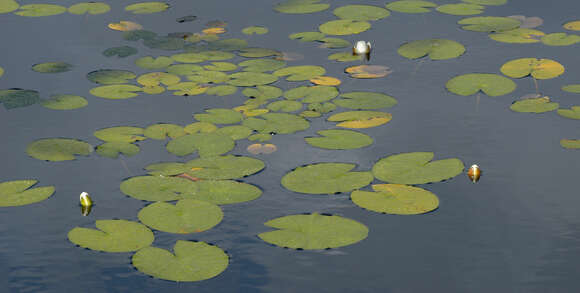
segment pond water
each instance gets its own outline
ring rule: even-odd
[[[577,185],[580,156],[577,150],[561,148],[560,139],[579,139],[578,122],[558,116],[555,111],[539,114],[511,112],[509,106],[522,96],[536,91],[531,77],[512,79],[517,85],[516,91],[494,98],[481,93],[469,96],[454,95],[445,88],[446,82],[455,76],[468,73],[500,73],[499,68],[510,60],[529,57],[554,59],[567,68],[563,76],[538,81],[540,92],[567,109],[579,103],[580,95],[560,90],[563,85],[580,83],[579,43],[560,47],[534,44],[512,44],[493,41],[484,33],[462,30],[456,22],[464,17],[439,13],[410,14],[393,12],[389,17],[372,22],[372,28],[359,34],[341,37],[350,42],[370,40],[373,48],[370,64],[389,66],[394,73],[377,79],[353,79],[343,69],[362,62],[335,62],[327,59],[329,54],[351,49],[318,49],[318,43],[290,40],[288,34],[316,30],[319,24],[336,19],[331,10],[347,4],[385,5],[381,2],[331,1],[331,9],[311,14],[284,14],[273,11],[273,1],[171,1],[169,9],[159,13],[135,15],[123,10],[135,1],[106,1],[112,8],[106,14],[29,17],[0,13],[0,34],[5,36],[0,47],[1,89],[20,88],[37,90],[44,99],[55,93],[85,96],[89,106],[69,111],[55,111],[36,105],[8,110],[0,106],[0,124],[2,136],[0,180],[38,179],[40,186],[53,185],[57,191],[47,200],[22,207],[0,207],[0,287],[16,292],[268,292],[579,292],[577,265],[580,261],[580,201]],[[93,228],[96,220],[119,219],[138,221],[137,212],[150,203],[125,196],[118,187],[128,177],[146,175],[145,166],[158,162],[191,160],[198,155],[179,157],[167,152],[162,141],[149,140],[139,143],[139,154],[111,159],[92,154],[72,161],[46,162],[26,155],[26,146],[37,139],[59,137],[75,138],[96,146],[101,143],[92,133],[99,129],[117,126],[145,127],[159,122],[187,125],[195,121],[191,115],[212,108],[234,108],[248,99],[240,93],[222,97],[206,95],[174,96],[171,91],[121,100],[102,99],[88,93],[96,85],[85,78],[88,72],[103,69],[125,69],[140,74],[153,71],[137,67],[133,61],[144,56],[169,56],[177,52],[154,49],[122,39],[122,33],[107,28],[108,23],[131,20],[158,34],[202,31],[209,20],[227,21],[226,33],[219,37],[246,39],[251,46],[303,54],[303,60],[288,61],[288,65],[322,65],[329,76],[340,78],[339,92],[368,91],[384,93],[397,99],[398,105],[385,110],[394,116],[386,125],[358,130],[374,138],[373,145],[353,150],[325,150],[308,145],[302,138],[315,135],[318,130],[335,128],[335,123],[324,120],[333,113],[310,119],[310,128],[292,134],[276,135],[268,142],[277,145],[277,152],[252,156],[246,149],[253,141],[238,140],[231,154],[255,157],[265,162],[265,170],[240,180],[262,188],[263,195],[254,201],[222,206],[224,217],[220,224],[205,232],[184,235],[155,231],[154,246],[170,250],[177,240],[204,241],[221,247],[229,257],[229,267],[218,276],[200,282],[173,282],[151,277],[135,269],[131,263],[132,253],[99,252],[79,247],[67,240],[67,232],[75,227]],[[463,173],[448,181],[417,185],[439,196],[439,208],[422,215],[388,215],[361,209],[350,200],[349,192],[331,195],[312,195],[293,192],[280,185],[282,176],[299,166],[320,162],[356,163],[358,171],[368,171],[380,159],[394,154],[420,151],[435,152],[435,159],[458,158],[467,166],[477,164],[484,170],[480,181],[475,184]],[[309,251],[280,248],[262,241],[257,235],[272,229],[262,224],[277,217],[313,212],[337,215],[357,221],[369,227],[368,237],[358,243],[334,249]],[[538,29],[546,33],[567,32],[561,25],[579,18],[580,1],[509,0],[504,6],[487,6],[482,16],[539,15],[545,21]],[[397,49],[405,42],[434,38],[452,39],[466,46],[466,54],[450,60],[409,60],[397,54]],[[74,65],[71,71],[53,74],[36,73],[30,69],[36,63],[62,61]],[[124,58],[102,56],[103,49],[125,45],[137,47],[138,54]],[[91,194],[96,205],[88,216],[81,215],[78,196],[83,190]],[[245,36],[240,30],[253,25],[268,27],[268,34]],[[310,83],[281,80],[272,84],[285,90]],[[174,19],[188,15],[198,16],[193,22],[178,23]],[[57,3],[67,7],[79,1],[65,0]],[[237,63],[247,59],[237,56],[229,62]],[[21,5],[35,3],[22,0]],[[453,3],[441,0],[437,4]]]

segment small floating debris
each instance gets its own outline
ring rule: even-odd
[[[369,61],[370,60],[371,46],[370,42],[360,41],[358,41],[352,49],[353,55],[357,55],[360,56],[364,55],[367,61]]]
[[[479,179],[481,175],[481,171],[478,165],[474,164],[469,168],[469,169],[467,173],[468,176],[473,183],[476,183]]]

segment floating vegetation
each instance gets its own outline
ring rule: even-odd
[[[580,106],[573,106],[569,109],[558,109],[557,112],[560,116],[571,119],[575,119],[580,120]]]
[[[120,21],[117,23],[109,23],[108,26],[110,29],[120,31],[129,31],[140,30],[143,28],[140,24],[130,21]]]
[[[367,30],[371,27],[371,24],[365,21],[358,21],[351,19],[343,19],[337,20],[329,21],[319,26],[319,30],[323,33],[329,35],[345,35],[358,34]]]
[[[138,53],[138,51],[136,48],[128,46],[121,46],[117,47],[114,47],[104,50],[102,54],[107,57],[111,57],[116,56],[120,58],[122,58],[134,55]]]
[[[302,100],[299,102],[306,103],[318,103],[328,101],[338,96],[338,90],[336,87],[328,86],[300,86],[302,87],[297,87],[284,92],[284,97],[289,100]]]
[[[276,151],[277,147],[273,144],[252,144],[247,147],[247,151],[250,153],[257,155],[258,154],[270,154]]]
[[[49,100],[42,100],[41,104],[43,107],[54,110],[71,110],[85,107],[88,105],[88,101],[84,97],[75,95],[51,95]]]
[[[294,33],[289,35],[290,40],[291,39],[297,39],[301,41],[302,42],[311,42],[321,40],[325,38],[326,36],[325,34],[318,32],[301,32],[299,33]]]
[[[454,177],[460,174],[464,170],[464,165],[460,160],[456,158],[433,161],[434,153],[428,152],[414,152],[410,153],[405,153],[389,156],[378,161],[372,168],[373,175],[378,179],[387,182],[401,184],[422,184],[446,180]]]
[[[332,101],[338,106],[351,109],[363,110],[385,108],[389,108],[394,106],[398,103],[396,99],[390,96],[381,93],[369,92],[364,92],[356,92],[342,93],[339,98]]]
[[[99,156],[111,158],[116,159],[121,154],[127,157],[133,156],[139,153],[140,149],[137,145],[131,143],[125,142],[106,142],[96,147],[95,151]]]
[[[130,143],[138,141],[145,140],[146,138],[142,136],[145,131],[141,128],[137,127],[121,126],[113,127],[101,129],[94,132],[94,136],[101,140],[108,142],[121,142]]]
[[[566,85],[561,88],[564,91],[574,93],[580,93],[580,84],[569,84],[571,85]]]
[[[41,100],[38,92],[34,90],[16,89],[5,89],[0,91],[0,103],[2,103],[5,109],[9,110],[11,109],[30,106],[31,105],[39,103]]]
[[[110,99],[125,99],[132,98],[138,96],[138,92],[142,92],[142,88],[134,85],[118,84],[114,84],[112,85],[107,85],[94,88],[89,91],[92,95],[103,98]]]
[[[462,29],[471,31],[484,32],[498,32],[511,30],[520,27],[521,23],[519,20],[513,18],[507,17],[471,17],[469,18],[465,18],[457,22],[462,25]]]
[[[32,66],[32,70],[37,72],[44,73],[57,73],[66,72],[71,70],[73,66],[70,64],[63,62],[48,62],[46,63],[42,63],[36,64]]]
[[[112,252],[127,252],[136,251],[149,246],[154,241],[154,234],[146,226],[136,222],[124,220],[98,220],[94,223],[98,230],[89,228],[75,227],[68,232],[68,240],[81,247],[99,251]]]
[[[214,204],[209,202],[191,199],[180,199],[175,205],[163,202],[157,202],[147,206],[139,211],[138,217],[141,222],[153,229],[165,232],[182,234],[202,232],[210,229],[222,221],[223,215],[221,208]]]
[[[402,0],[400,1],[396,1],[386,4],[386,8],[393,11],[404,13],[426,13],[431,11],[429,8],[437,7],[437,4],[428,1],[414,0],[411,1],[407,0]]]
[[[151,56],[146,56],[135,60],[135,64],[141,68],[150,70],[163,69],[174,63],[173,59],[166,56],[160,56],[156,58],[155,58]],[[177,60],[176,61],[183,62],[185,61]]]
[[[546,45],[553,46],[567,46],[575,44],[580,42],[580,36],[572,34],[560,33],[550,33],[552,34],[543,35],[545,36],[541,37],[541,42]]]
[[[13,181],[0,182],[0,207],[22,206],[42,201],[48,198],[53,194],[55,190],[54,186],[50,186],[31,188],[33,186],[39,181],[36,180],[17,180]]]
[[[465,47],[461,44],[455,41],[443,39],[430,39],[426,40],[422,40],[414,41],[401,45],[397,51],[402,56],[409,59],[415,59],[428,56],[433,60],[442,60],[455,58],[461,56],[465,51]]]
[[[337,17],[343,19],[347,19],[359,21],[369,21],[382,19],[387,17],[391,14],[389,11],[383,8],[375,6],[367,5],[347,5],[336,8],[333,12]]]
[[[301,167],[295,169],[283,176],[281,182],[284,187],[292,191],[309,194],[332,194],[342,192],[349,192],[353,190],[358,189],[367,185],[374,179],[370,172],[350,172],[355,168],[355,164],[341,163],[317,163]]]
[[[516,84],[511,80],[505,77],[496,74],[478,73],[474,73],[470,74],[466,74],[457,76],[453,78],[446,83],[446,87],[449,91],[458,95],[467,96],[473,95],[481,91],[489,96],[501,96],[513,92],[516,88]]]
[[[564,28],[568,30],[576,31],[580,31],[580,20],[574,20],[576,21],[571,21],[564,24],[563,27]]]
[[[356,190],[351,193],[351,200],[357,205],[371,211],[390,214],[406,215],[423,214],[434,210],[439,206],[439,201],[436,195],[424,189],[416,187],[400,184],[375,184],[371,186],[374,192]]]
[[[461,0],[464,2],[481,5],[503,5],[508,2],[506,1],[508,0]]]
[[[82,15],[87,14],[94,15],[103,14],[109,12],[111,8],[108,4],[101,2],[83,2],[81,3],[73,4],[67,9],[69,13],[78,15]]]
[[[306,137],[305,140],[308,144],[319,148],[339,150],[355,149],[364,147],[372,144],[373,140],[370,136],[356,131],[349,130],[333,129],[327,130],[321,130],[316,133],[322,137]]]
[[[288,0],[278,4],[274,6],[274,10],[282,13],[293,14],[305,14],[319,12],[328,9],[330,6],[330,4],[322,3],[317,3],[321,0]]]
[[[393,72],[389,67],[380,65],[360,65],[358,66],[354,66],[346,68],[345,72],[351,75],[349,76],[353,78],[364,79],[368,79],[384,77],[388,75]]]
[[[490,38],[496,41],[507,43],[523,43],[521,44],[530,43],[535,43],[540,42],[541,38],[546,34],[541,31],[532,29],[520,28],[516,29],[493,33],[489,35]]]
[[[247,35],[255,35],[253,34],[261,35],[265,34],[269,31],[268,28],[260,26],[250,26],[243,29],[242,28],[242,33],[246,34]]]
[[[464,16],[467,15],[475,15],[483,13],[485,7],[481,5],[474,4],[468,3],[459,3],[455,4],[447,4],[439,6],[435,9],[439,12],[447,14]]]
[[[507,62],[501,66],[500,71],[505,75],[514,78],[521,78],[530,75],[534,78],[539,79],[549,79],[554,78],[564,73],[565,69],[561,64],[553,60],[548,59],[526,58],[520,58]]]
[[[16,10],[20,7],[19,3],[13,0],[0,0],[0,14],[8,13]]]
[[[341,84],[341,81],[338,79],[334,77],[326,76],[319,76],[317,77],[311,78],[309,81],[316,85],[333,86],[337,86]]]
[[[332,115],[326,119],[329,121],[334,122],[340,122],[335,126],[346,128],[369,128],[378,126],[387,123],[392,119],[392,115],[389,113],[374,111],[349,111]]]
[[[51,4],[31,4],[27,5],[23,5],[19,7],[19,10],[13,13],[20,16],[35,17],[48,16],[58,15],[66,12],[67,8],[63,6]]]
[[[26,151],[28,155],[36,159],[50,161],[59,161],[74,160],[76,155],[88,156],[93,151],[93,147],[87,143],[79,140],[63,138],[49,138],[47,139],[42,139],[34,141],[27,146]]]
[[[534,98],[520,100],[513,103],[510,107],[510,109],[516,112],[533,113],[542,113],[546,112],[553,111],[559,108],[559,104],[555,102],[551,102],[550,98],[546,96],[542,97]]]
[[[543,19],[539,17],[527,17],[523,15],[513,15],[507,17],[520,21],[521,23],[519,27],[522,28],[526,28],[530,29],[535,28],[543,24]]]
[[[563,148],[570,149],[580,149],[580,139],[562,139],[561,141],[560,139],[560,144]]]
[[[128,11],[133,13],[134,14],[148,14],[160,12],[167,10],[169,8],[169,4],[162,2],[140,2],[142,3],[137,3],[129,5],[125,7],[125,11]]]

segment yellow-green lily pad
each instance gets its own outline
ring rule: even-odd
[[[267,113],[260,116],[260,118],[250,117],[242,122],[243,125],[261,133],[274,134],[288,134],[293,133],[307,129],[311,124],[303,118],[296,115],[284,113]]]
[[[41,104],[43,107],[54,110],[71,110],[80,108],[84,107],[88,105],[88,101],[84,97],[75,95],[50,95],[51,99],[41,101]]]
[[[346,40],[338,38],[326,37],[319,40],[318,41],[323,43],[323,44],[319,46],[323,48],[328,48],[332,49],[337,48],[346,48],[351,46],[351,43]]]
[[[192,64],[174,64],[167,67],[166,70],[169,73],[179,75],[191,75],[199,71],[203,71],[204,69],[203,67],[198,65]]]
[[[558,109],[557,112],[560,116],[571,119],[575,119],[580,120],[580,106],[573,106],[569,109]]]
[[[300,66],[292,66],[284,68],[277,70],[273,73],[275,76],[282,77],[287,76],[286,81],[299,81],[308,80],[312,78],[324,75],[326,71],[323,67],[319,66],[307,65]]]
[[[454,15],[475,15],[483,13],[485,7],[480,5],[467,3],[458,3],[454,4],[445,4],[437,7],[436,10],[441,13],[449,14]]]
[[[208,113],[199,114],[195,114],[194,117],[198,121],[211,123],[216,124],[235,124],[241,121],[243,117],[239,112],[229,109],[216,108],[214,109],[209,109],[205,111]]]
[[[283,92],[280,88],[272,86],[264,85],[260,85],[253,88],[247,88],[242,91],[242,94],[253,99],[262,100],[268,100],[277,98],[281,96]]]
[[[175,205],[164,202],[156,202],[147,206],[139,211],[138,216],[139,220],[144,224],[153,229],[165,232],[172,233],[184,234],[202,232],[210,229],[220,223],[223,218],[223,213],[220,207],[214,204],[209,202],[191,199],[181,199]]]
[[[77,3],[72,5],[68,8],[68,12],[72,14],[81,15],[85,14],[96,15],[106,13],[110,11],[110,7],[108,4],[101,2],[80,2],[82,3]]]
[[[323,137],[306,137],[305,140],[307,143],[313,146],[326,149],[341,150],[361,148],[372,144],[373,140],[370,136],[356,131],[348,130],[332,129],[327,130],[321,130],[316,133]]]
[[[392,119],[392,115],[388,113],[376,111],[349,111],[335,114],[327,118],[328,121],[335,122],[340,122],[335,126],[346,128],[352,128],[356,129],[363,128],[369,128],[379,126],[388,123]]]
[[[13,181],[0,182],[0,207],[22,206],[42,201],[48,198],[53,194],[55,190],[54,186],[50,186],[30,188],[38,182],[37,180],[17,180]]]
[[[356,190],[351,193],[351,199],[357,205],[365,209],[381,213],[404,215],[411,215],[427,213],[436,209],[439,205],[439,201],[436,195],[422,188],[399,184],[376,184],[371,186],[375,192]]]
[[[446,180],[454,177],[460,174],[464,170],[464,166],[460,159],[455,158],[432,161],[435,153],[429,152],[412,152],[393,155],[379,160],[372,168],[373,175],[380,180],[392,183],[403,184],[422,184]]]
[[[237,69],[237,65],[227,62],[211,62],[211,65],[207,65],[203,66],[204,68],[205,69],[211,71],[232,71]]]
[[[22,16],[33,17],[49,16],[61,14],[67,11],[66,7],[60,5],[50,4],[30,4],[26,5],[19,6],[19,10],[14,12],[14,14]]]
[[[317,41],[323,39],[326,35],[320,32],[316,32],[311,31],[307,32],[302,32],[290,34],[289,37],[291,39],[297,39],[301,41],[302,42],[308,42]]]
[[[130,80],[135,78],[137,76],[133,72],[125,70],[105,69],[93,71],[87,74],[87,79],[94,83],[106,85],[115,84],[121,84],[126,83]]]
[[[470,74],[466,74],[457,76],[453,78],[446,83],[446,88],[451,92],[463,96],[467,96],[475,94],[481,90],[484,93],[489,96],[501,96],[513,92],[516,88],[516,84],[511,80],[505,77],[495,74],[474,73]]]
[[[285,66],[287,62],[271,59],[255,59],[251,60],[247,60],[242,62],[237,65],[243,67],[243,71],[254,72],[262,72],[273,71],[281,68]]]
[[[196,133],[183,136],[172,140],[167,144],[166,148],[169,152],[178,156],[185,156],[193,153],[197,151],[200,157],[206,157],[215,156],[227,153],[233,149],[235,145],[234,141],[230,136],[213,133]]]
[[[50,138],[46,139],[39,139],[29,144],[26,149],[28,155],[36,159],[50,161],[59,161],[74,160],[76,155],[88,156],[93,151],[93,147],[87,143],[79,140],[63,138]]]
[[[238,72],[230,75],[231,80],[227,81],[228,84],[236,86],[248,86],[246,87],[252,86],[265,85],[270,84],[278,80],[278,77],[275,75],[265,73],[257,72]]]
[[[318,103],[328,101],[338,96],[338,88],[331,86],[301,86],[289,90],[284,93],[284,97],[289,100],[296,100],[301,99],[301,103]]]
[[[455,58],[461,56],[465,51],[465,47],[456,41],[444,39],[427,39],[425,40],[419,40],[406,43],[400,46],[397,52],[402,56],[409,59],[417,59],[428,55],[433,60],[442,60]]]
[[[260,48],[242,48],[244,49],[240,49],[238,55],[243,57],[252,58],[258,58],[272,56],[277,56],[281,54],[281,53],[277,51],[272,49]]]
[[[0,14],[8,13],[16,10],[20,7],[19,3],[13,0],[0,0]]]
[[[44,73],[57,73],[66,72],[72,70],[73,65],[63,62],[45,62],[47,63],[42,63],[36,64],[32,66],[32,70],[37,72]]]
[[[202,158],[192,160],[186,163],[188,169],[187,174],[193,177],[204,179],[222,180],[223,179],[237,179],[254,174],[260,171],[265,167],[264,163],[260,160],[249,157],[228,155],[226,156],[221,156]]]
[[[138,51],[136,48],[128,46],[119,46],[117,47],[112,47],[107,49],[102,52],[103,55],[107,57],[111,57],[116,56],[120,58],[123,58],[134,55],[138,53]]]
[[[224,96],[235,94],[237,92],[237,88],[236,86],[228,85],[217,85],[219,86],[210,87],[205,93],[209,95]]]
[[[152,231],[144,225],[136,222],[124,220],[97,220],[95,223],[97,229],[84,228],[80,227],[75,227],[68,232],[68,240],[81,247],[99,251],[112,252],[127,252],[136,251],[149,246],[154,241],[154,235]]]
[[[563,148],[570,149],[580,149],[580,139],[562,139],[561,141],[560,139],[560,144]]]
[[[500,71],[505,75],[514,78],[521,78],[530,75],[537,79],[549,79],[554,78],[564,73],[565,69],[561,64],[553,60],[549,59],[525,58],[521,58],[507,62],[501,66]]]
[[[508,2],[506,1],[508,0],[461,0],[461,1],[474,4],[483,5],[503,5]]]
[[[154,124],[149,126],[145,129],[143,133],[146,137],[158,140],[165,140],[167,137],[172,138],[177,138],[186,135],[186,132],[184,131],[184,127],[174,124],[163,123]]]
[[[163,69],[174,63],[173,59],[169,57],[165,56],[160,56],[156,58],[155,58],[151,56],[146,56],[138,59],[135,62],[136,65],[144,69],[154,70],[157,69]]]
[[[580,93],[580,84],[569,84],[571,85],[566,85],[561,88],[564,91],[574,93]]]
[[[513,103],[510,107],[510,109],[516,112],[531,113],[542,113],[546,112],[553,111],[559,108],[559,103],[553,102],[550,101],[550,98],[545,96],[546,97],[533,98],[520,100]]]
[[[541,38],[546,34],[541,31],[532,29],[520,28],[516,29],[493,33],[489,35],[490,38],[496,41],[507,43],[535,43],[540,42]]]
[[[140,200],[153,201],[170,201],[188,198],[193,198],[198,192],[199,188],[197,184],[191,180],[177,177],[144,176],[136,176],[123,181],[120,186],[120,190],[127,195]]]
[[[94,136],[104,141],[109,142],[121,142],[130,143],[138,141],[145,140],[146,138],[142,136],[145,131],[141,128],[137,127],[123,126],[113,127],[101,129],[94,132]]]
[[[548,34],[541,37],[541,42],[546,45],[553,46],[566,46],[575,44],[580,42],[580,35],[561,33],[550,33],[552,34]]]
[[[267,108],[272,111],[277,112],[294,112],[300,110],[303,106],[303,104],[297,101],[292,101],[284,100],[282,101],[276,101],[269,104],[268,104]]]
[[[167,10],[169,8],[169,4],[162,2],[140,2],[142,3],[137,3],[129,5],[125,7],[125,11],[127,11],[131,12],[135,14],[148,14],[160,12]]]
[[[266,34],[269,31],[268,28],[260,26],[250,26],[243,29],[242,28],[242,33],[246,34],[247,35],[251,35],[255,34],[260,35]]]
[[[125,99],[132,98],[138,96],[138,92],[142,92],[142,88],[134,85],[120,84],[114,84],[112,85],[107,85],[94,88],[89,91],[92,95],[103,98],[110,99]]]
[[[488,16],[484,17],[473,17],[461,19],[457,24],[463,25],[462,29],[471,31],[484,32],[497,32],[506,31],[518,28],[520,26],[521,22],[515,19],[507,17],[495,17]]]
[[[400,1],[396,1],[386,4],[386,8],[392,11],[400,12],[405,13],[424,13],[432,11],[429,8],[437,7],[437,4],[428,1],[414,0],[402,0]]]
[[[355,164],[341,163],[317,163],[299,167],[284,175],[281,181],[282,185],[289,190],[301,193],[314,194],[332,194],[340,192],[349,192],[353,190],[361,188],[369,184],[373,179],[371,172],[350,172],[355,168]]]
[[[319,28],[320,31],[328,35],[347,35],[358,34],[367,30],[371,28],[371,24],[365,21],[360,21],[349,19],[342,19],[340,20],[335,20],[329,21],[320,25]]]
[[[389,11],[381,7],[368,5],[347,5],[336,8],[333,12],[338,18],[345,19],[349,19],[359,21],[379,20],[387,17],[391,14]]]
[[[195,182],[198,187],[198,191],[193,198],[218,205],[231,204],[239,203],[254,200],[261,196],[262,192],[259,188],[253,185],[232,180],[200,180]]]
[[[330,6],[330,4],[322,3],[317,3],[321,0],[288,0],[278,4],[274,6],[274,10],[282,13],[293,14],[305,14],[319,12],[328,9]]]

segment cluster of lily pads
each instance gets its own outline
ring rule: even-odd
[[[13,12],[15,15],[31,17],[36,17],[58,15],[67,12],[71,14],[80,15],[88,14],[93,15],[103,14],[108,12],[112,9],[107,3],[101,2],[82,2],[74,4],[67,8],[65,6],[54,4],[34,4],[20,5],[16,0],[0,0],[0,14]],[[163,11],[169,8],[169,4],[162,2],[142,2],[125,6],[125,10],[134,14],[149,14]]]

